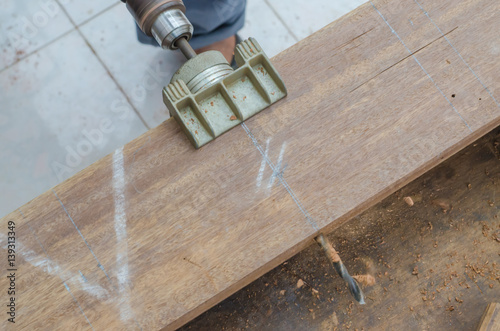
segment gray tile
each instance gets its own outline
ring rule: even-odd
[[[12,1],[4,0],[0,0],[0,71],[23,58],[74,28],[55,0],[48,0],[44,1],[34,0]]]
[[[163,87],[169,83],[171,77],[180,66],[185,62],[185,58],[178,52],[167,51],[155,46],[141,44],[137,41],[135,23],[125,6],[116,6],[84,25],[80,29],[127,95],[130,101],[140,113],[148,125],[152,128],[157,126],[169,117],[167,109],[163,102],[162,93]]]
[[[255,37],[268,56],[271,57],[277,54],[296,43],[295,39],[290,33],[273,11],[264,0],[248,0],[247,3],[246,20],[244,28],[238,33],[242,38]]]
[[[66,10],[69,15],[74,22],[78,25],[87,20],[98,14],[113,5],[117,5],[126,6],[118,0],[58,0],[61,4]]]
[[[310,0],[306,2],[299,0],[266,0],[275,10],[287,26],[300,40],[308,36],[337,19],[358,7],[366,2],[366,0]]]
[[[0,203],[0,217],[40,194],[143,133],[146,129],[113,81],[77,32],[74,31],[0,73],[0,97],[1,102],[0,121]]]

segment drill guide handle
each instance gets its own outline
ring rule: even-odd
[[[285,84],[276,70],[255,39],[251,38],[236,46],[235,59],[239,68],[233,71],[219,52],[209,52],[203,53],[186,62],[173,77],[171,83],[163,89],[163,99],[171,115],[180,125],[195,148],[199,148],[288,95]]]

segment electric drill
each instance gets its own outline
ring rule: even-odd
[[[162,48],[171,50],[180,49],[188,60],[197,55],[188,43],[193,34],[193,26],[184,14],[186,9],[182,0],[121,0],[126,3],[128,9],[135,19],[138,25],[145,34],[149,36],[153,36],[158,43]]]
[[[193,27],[184,14],[186,9],[181,0],[123,0],[134,17],[138,25],[146,35],[153,36],[162,48],[173,50],[180,49],[188,60],[173,76],[170,82],[163,90],[163,99],[171,115],[179,124],[195,148],[199,148],[286,96],[287,92],[285,84],[276,70],[255,39],[249,38],[236,46],[234,58],[238,68],[234,70],[221,52],[209,51],[197,55],[189,43],[193,33]]]

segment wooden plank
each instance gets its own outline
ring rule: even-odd
[[[483,0],[430,2],[386,0],[367,4],[272,59],[289,88],[289,97],[197,151],[193,149],[174,121],[169,120],[4,218],[2,229],[9,220],[18,220],[18,274],[43,272],[47,280],[33,285],[23,284],[18,307],[19,327],[30,328],[36,325],[59,328],[86,322],[95,329],[175,329],[306,247],[320,231],[328,231],[374,204],[500,124],[500,108],[497,100],[500,69],[499,54],[500,3]],[[73,318],[57,318],[60,305],[73,308]],[[40,300],[28,300],[36,295],[57,304],[42,304]],[[9,287],[3,267],[0,288]]]
[[[500,329],[500,303],[489,303],[481,319],[480,324],[477,329],[477,331],[492,331]]]
[[[351,274],[372,274],[375,278],[375,284],[364,288],[367,304],[362,306],[354,303],[343,280],[334,272],[324,254],[317,245],[312,245],[184,326],[181,330],[234,330],[241,328],[252,330],[471,330],[476,329],[488,303],[497,301],[500,296],[500,277],[499,258],[500,222],[497,193],[500,189],[500,126],[485,136],[358,216],[338,227],[328,236],[340,252]],[[410,196],[415,204],[410,207],[403,199]],[[300,288],[296,286],[300,278],[306,284]]]

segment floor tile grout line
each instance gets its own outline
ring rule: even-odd
[[[307,210],[305,208],[285,179],[282,173],[277,170],[275,166],[266,154],[262,147],[247,125],[243,122],[241,126],[245,131],[249,137],[252,141],[252,142],[264,159],[273,172],[280,181],[283,186],[304,216],[309,224],[314,230],[318,232],[320,231],[318,226]]]
[[[62,4],[57,3],[60,7],[66,18],[72,23],[72,27],[67,31],[53,39],[49,41],[33,51],[18,59],[14,62],[1,69],[0,70],[0,75],[4,71],[10,68],[18,63],[35,54],[41,50],[54,43],[61,39],[70,33],[76,30],[76,26],[71,20],[67,11],[63,10]],[[96,18],[107,11],[120,4],[119,2],[115,4],[111,5],[93,16],[85,20],[81,23],[77,25],[78,28],[89,22],[95,18]]]
[[[95,14],[79,23],[76,26],[79,28],[93,20],[97,18],[101,15],[110,10],[116,6],[120,5],[120,1],[109,6]],[[64,12],[67,16],[70,14],[65,11]],[[71,18],[70,19],[71,21]]]
[[[49,46],[63,38],[76,30],[73,25],[73,27],[72,28],[48,42],[44,44],[35,50],[18,59],[14,62],[2,69],[0,69],[0,74],[16,65],[17,64],[30,57]]]
[[[271,4],[269,1],[270,0],[264,0],[264,1],[266,4],[271,10],[273,12],[280,22],[285,28],[295,41],[295,42],[299,42],[300,40],[296,34],[295,36],[295,34],[291,28],[287,25],[285,21],[278,12]]]
[[[59,271],[56,271],[57,275],[71,296],[73,300],[77,305],[88,323],[92,329],[93,330],[95,330],[92,324],[84,312],[83,309],[78,301],[71,291],[69,287],[66,283],[61,276]],[[27,224],[32,234],[39,245],[42,249],[48,260],[52,265],[52,260],[49,255],[45,248],[31,226],[28,220],[26,224]],[[21,210],[22,209],[18,209],[24,220],[25,219],[26,221],[26,218],[24,214]]]
[[[466,61],[447,37],[447,36],[443,34],[442,30],[439,27],[417,0],[414,0],[415,2],[420,8],[425,15],[433,24],[437,29],[443,36],[448,43],[457,54],[463,62],[473,74],[481,85],[482,85],[489,94],[491,97],[495,102],[500,109],[500,104],[493,95],[492,93],[482,81],[481,81],[479,77]]]
[[[147,123],[143,117],[135,106],[132,102],[130,98],[127,94],[124,89],[118,82],[97,52],[90,43],[80,30],[81,29],[77,28],[76,29],[87,45],[103,67],[106,71],[119,90],[125,98],[127,102],[131,107],[142,123],[149,131],[151,128]]]
[[[60,5],[62,10],[68,17],[71,23],[89,48],[101,65],[106,71],[109,76],[115,84],[125,98],[128,104],[131,106],[135,113],[139,118],[143,125],[150,131],[151,128],[147,123],[143,117],[135,106],[131,101],[129,96],[125,92],[123,88],[118,82],[97,52],[86,37],[81,31],[79,27],[70,16],[65,8],[60,4],[60,0],[55,1]]]
[[[0,74],[7,69],[8,69],[18,63],[29,57],[48,46],[62,38],[68,34],[76,30],[75,25],[76,24],[72,24],[73,27],[66,32],[49,41],[33,51],[18,59],[14,62],[1,69],[0,70]],[[109,10],[114,7],[121,3],[115,3],[100,11],[100,12],[81,22],[78,26],[79,27],[85,24]],[[68,20],[72,23],[68,13],[65,11],[60,3],[57,3],[63,13]]]
[[[411,55],[412,57],[422,70],[433,83],[437,89],[441,94],[447,101],[455,112],[460,118],[470,131],[470,132],[474,132],[468,123],[462,116],[458,111],[453,104],[440,88],[434,80],[420,62],[417,58],[411,51],[399,35],[389,23],[383,15],[377,8],[371,0],[370,3],[375,10],[390,29],[392,33],[396,36],[405,48]]]

